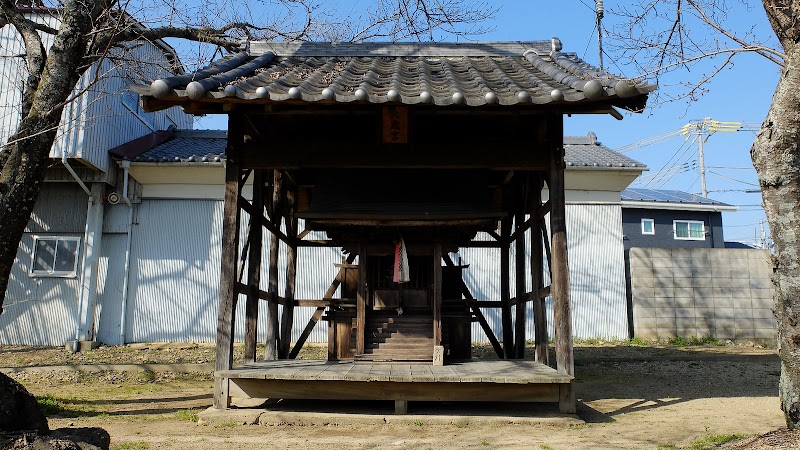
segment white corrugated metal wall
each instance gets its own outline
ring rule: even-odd
[[[56,185],[45,185],[38,200],[34,213],[22,238],[12,270],[0,320],[0,344],[53,345],[61,345],[74,337],[76,322],[80,278],[36,277],[29,275],[32,259],[33,236],[38,235],[83,237],[86,212],[86,196],[78,185]]]

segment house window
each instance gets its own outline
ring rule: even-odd
[[[650,219],[643,218],[641,221],[642,234],[645,235],[654,235],[655,233],[654,223],[654,219]]]
[[[679,240],[705,240],[705,229],[704,222],[700,221],[678,220],[673,221],[674,239]]]
[[[77,273],[77,266],[80,237],[37,236],[34,240],[31,269],[31,275],[36,276],[69,277],[75,277]]]

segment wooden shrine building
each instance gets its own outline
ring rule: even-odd
[[[441,43],[359,43],[355,44],[251,42],[246,50],[225,58],[195,73],[157,80],[148,86],[135,86],[149,112],[178,105],[191,114],[229,114],[214,406],[226,409],[231,397],[395,400],[398,411],[404,411],[409,400],[486,400],[559,402],[562,412],[575,412],[573,360],[565,218],[563,114],[609,114],[621,118],[615,107],[641,111],[653,86],[618,78],[590,66],[552,41],[464,44]],[[295,299],[298,247],[327,246],[341,248],[343,257],[328,291],[313,299]],[[499,248],[501,299],[474,299],[463,280],[464,267],[448,254],[467,246]],[[301,347],[320,319],[328,322],[328,361],[294,361]],[[471,362],[471,322],[478,321],[501,360]],[[245,366],[232,367],[234,321],[245,320]],[[298,341],[292,345],[293,310],[298,307],[317,308]],[[549,361],[545,306],[548,295],[554,299],[555,361]],[[527,302],[533,303],[535,350],[532,360],[524,360]],[[495,337],[480,308],[500,308],[503,332]],[[266,330],[257,330],[259,302],[268,303]],[[260,332],[267,346],[263,361],[255,352]],[[239,298],[246,302],[244,317],[234,317]],[[309,239],[310,231],[324,231],[327,239]],[[281,252],[287,256],[285,271],[277,264]],[[253,188],[251,199],[242,193],[249,182]],[[515,271],[515,296],[510,285],[511,269]],[[240,236],[240,223],[250,231]]]

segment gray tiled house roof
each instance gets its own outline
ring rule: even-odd
[[[286,102],[296,103],[311,102],[333,103],[344,102],[385,103],[482,106],[496,104],[503,105],[590,104],[595,101],[634,110],[643,108],[648,93],[656,86],[614,76],[589,65],[572,53],[561,53],[561,42],[555,39],[549,41],[486,43],[291,43],[251,42],[248,49],[215,62],[196,73],[156,80],[149,86],[134,86],[134,90],[146,97],[177,100],[251,102],[255,103]]]
[[[172,136],[163,142],[149,149],[142,149],[137,156],[130,157],[132,161],[142,163],[185,162],[200,163],[219,162],[225,159],[227,132],[219,130],[188,130],[172,132]],[[646,166],[642,163],[635,161],[600,144],[591,132],[589,136],[564,138],[566,154],[565,158],[568,167],[604,168],[632,168],[640,170],[646,170]]]

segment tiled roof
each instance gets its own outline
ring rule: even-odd
[[[620,168],[647,170],[647,166],[622,154],[612,150],[598,142],[595,134],[591,132],[586,136],[564,136],[565,157],[565,161],[567,168],[595,168],[599,169]]]
[[[185,131],[174,131],[169,138],[148,150],[143,149],[135,154],[139,156],[127,155],[132,161],[141,163],[170,162],[194,162],[198,163],[211,162],[219,162],[225,159],[227,132],[219,130],[189,130]],[[567,167],[577,167],[600,168],[636,168],[640,170],[646,170],[645,165],[609,149],[598,142],[592,132],[588,137],[564,137]]]
[[[621,192],[621,201],[649,202],[658,203],[676,203],[700,205],[707,205],[733,207],[731,205],[697,195],[675,190],[661,190],[637,188],[628,188]]]
[[[156,80],[149,86],[133,86],[134,90],[145,96],[165,99],[213,102],[225,99],[258,103],[281,102],[347,102],[452,105],[564,105],[582,103],[599,103],[635,110],[643,108],[648,94],[655,86],[614,76],[589,65],[572,53],[561,53],[561,42],[554,38],[550,41],[491,43],[285,43],[251,42],[247,50],[222,59],[195,73]]]
[[[188,130],[186,131],[175,131],[171,138],[132,159],[135,162],[195,162],[199,163],[220,162],[225,159],[225,153],[227,142],[227,132],[218,130]]]

